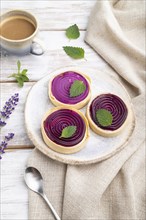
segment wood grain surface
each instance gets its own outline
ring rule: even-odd
[[[85,31],[81,31],[81,35],[79,39],[70,41],[69,40],[65,35],[65,31],[40,31],[39,36],[39,37],[44,43],[46,49],[45,53],[41,56],[28,55],[23,57],[19,57],[19,58],[22,64],[22,69],[23,67],[28,69],[28,75],[31,81],[36,81],[40,79],[44,76],[48,74],[57,68],[60,68],[66,66],[80,66],[93,67],[97,69],[101,69],[103,68],[105,64],[101,57],[97,55],[97,53],[84,42]],[[8,78],[8,76],[17,70],[16,65],[16,63],[18,59],[18,57],[14,56],[6,55],[1,57],[1,65],[0,78],[1,82],[5,82],[12,81],[14,80],[12,78]],[[67,56],[62,47],[64,46],[74,46],[83,47],[85,51],[85,56],[86,60],[84,59],[79,60],[75,60]]]
[[[3,158],[0,162],[1,176],[1,188],[0,186],[1,192],[0,196],[1,198],[1,208],[0,219],[3,220],[19,220],[19,219],[23,220],[27,220],[28,218],[28,194],[27,189],[24,182],[23,175],[27,160],[27,159],[31,152],[31,150],[16,150],[18,151],[6,152],[4,156],[3,154]]]
[[[26,133],[24,122],[24,114],[25,102],[27,95],[33,84],[47,74],[49,74],[55,69],[66,66],[77,66],[92,67],[101,70],[105,67],[104,61],[84,42],[84,38],[90,13],[96,1],[94,0],[84,0],[64,1],[60,0],[56,1],[54,0],[38,1],[34,0],[24,1],[2,0],[0,3],[0,14],[13,9],[19,9],[26,10],[34,14],[38,18],[40,32],[39,32],[38,37],[43,41],[47,51],[41,56],[28,55],[23,57],[11,56],[1,51],[0,64],[0,97],[1,103],[0,107],[1,109],[7,99],[16,92],[18,92],[20,96],[20,101],[11,117],[7,122],[7,125],[2,129],[0,134],[1,140],[9,132],[15,132],[15,137],[8,147],[9,148],[3,156],[3,158],[0,162],[1,180],[1,188],[0,186],[1,194],[1,203],[0,220],[28,220],[28,200],[27,189],[24,183],[23,174],[28,157],[32,151],[27,148],[34,148]],[[27,68],[30,82],[26,83],[23,88],[19,88],[13,79],[7,77],[16,71],[16,63],[19,58],[22,64],[22,68]],[[84,48],[86,60],[74,60],[67,56],[63,50],[62,47],[67,45],[72,46],[79,46]],[[81,32],[81,35],[79,39],[70,41],[65,37],[65,28],[75,23],[78,25]],[[16,150],[18,148],[21,150]]]

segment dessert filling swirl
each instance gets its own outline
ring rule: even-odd
[[[111,94],[104,94],[97,96],[92,102],[90,106],[90,115],[95,124],[99,127],[105,130],[109,130],[113,131],[116,130],[122,126],[122,125],[125,121],[127,117],[128,113],[128,112],[127,108],[125,104],[121,98],[115,95]],[[98,121],[96,117],[96,111],[100,109],[104,109],[109,111],[112,115],[113,119],[112,124],[106,127],[102,126]]]
[[[76,112],[72,110],[68,109],[61,109],[52,113],[45,119],[44,123],[44,127],[46,134],[49,138],[50,139],[57,144],[60,145],[67,147],[70,147],[76,145],[82,141],[84,137],[86,130],[86,126],[84,121],[80,115]],[[69,126],[76,126],[76,132],[69,138],[65,138],[61,137],[62,130],[66,127],[68,127]]]
[[[51,89],[53,96],[59,101],[65,104],[75,104],[82,101],[83,100],[88,96],[89,92],[89,85],[87,81],[83,76],[76,72],[71,71],[67,71],[55,77],[52,82]],[[72,85],[75,80],[79,80],[83,82],[86,87],[86,89],[81,95],[74,97],[70,97],[70,93],[69,93],[71,85]]]

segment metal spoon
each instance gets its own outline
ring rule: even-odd
[[[54,216],[56,219],[57,220],[61,220],[59,216],[58,215],[50,202],[47,198],[43,190],[43,181],[42,177],[40,173],[36,168],[32,167],[27,167],[25,171],[24,178],[27,186],[33,191],[37,193],[44,198],[44,199],[48,205],[54,215]]]

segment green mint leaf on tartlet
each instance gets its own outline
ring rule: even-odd
[[[84,58],[84,56],[85,52],[83,48],[68,46],[64,46],[63,48],[67,55],[75,59],[80,59]]]
[[[62,133],[60,137],[61,138],[68,138],[72,137],[75,133],[77,128],[76,126],[69,126],[65,127],[62,131]]]
[[[69,93],[70,91],[70,97],[75,97],[80,95],[86,90],[86,86],[83,81],[77,80],[75,80],[71,86],[70,89]]]
[[[27,71],[29,70],[25,69],[24,68],[21,72],[21,63],[18,59],[17,64],[17,73],[15,73],[9,76],[10,77],[16,78],[15,79],[17,82],[19,86],[19,87],[23,87],[24,83],[24,82],[28,82],[29,80],[28,76],[27,75]]]
[[[75,39],[79,38],[80,34],[78,26],[75,24],[71,26],[66,29],[66,36],[70,39]]]
[[[96,118],[100,125],[104,127],[110,126],[111,125],[113,120],[113,116],[112,116],[111,112],[105,109],[100,109],[96,111]]]

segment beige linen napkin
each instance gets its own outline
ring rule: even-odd
[[[144,75],[145,67],[145,56],[144,52],[145,42],[145,0],[133,0],[111,1],[105,0],[97,2],[91,14],[88,26],[88,30],[86,36],[86,41],[92,47],[109,63],[112,68],[105,69],[107,73],[111,73],[121,80],[128,90],[129,94],[131,95],[136,117],[136,125],[135,130],[128,144],[123,150],[107,160],[95,164],[82,166],[76,166],[66,165],[55,161],[45,156],[35,148],[29,159],[28,164],[39,169],[44,179],[44,185],[47,196],[62,219],[67,220],[120,220],[142,220],[146,219],[145,206],[145,117],[145,79]],[[36,194],[30,191],[29,194],[29,220],[53,220],[54,218],[44,201]]]

